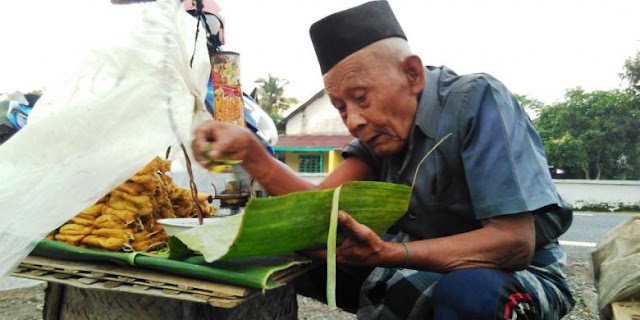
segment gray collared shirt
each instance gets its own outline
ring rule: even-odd
[[[414,124],[407,145],[400,154],[384,157],[376,155],[366,146],[356,139],[344,148],[343,157],[355,156],[367,162],[378,175],[377,180],[410,185],[416,175],[413,194],[408,212],[396,223],[396,227],[417,239],[440,237],[470,231],[481,227],[480,220],[497,216],[528,212],[535,212],[537,243],[542,244],[554,239],[566,230],[571,222],[571,212],[560,208],[563,204],[551,179],[540,137],[524,110],[503,84],[487,74],[478,74],[459,76],[446,67],[426,67],[426,85],[420,97]],[[452,134],[418,168],[419,163],[430,149],[448,133]]]

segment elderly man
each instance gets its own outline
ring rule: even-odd
[[[335,187],[352,180],[377,180],[411,185],[416,180],[409,211],[381,238],[342,211],[338,221],[347,239],[337,248],[337,260],[342,265],[375,267],[361,286],[352,275],[346,283],[356,283],[360,292],[358,317],[365,319],[559,319],[570,310],[574,302],[562,269],[567,258],[556,240],[571,224],[571,211],[565,208],[551,180],[539,135],[514,97],[500,82],[486,74],[459,76],[446,67],[424,67],[420,58],[411,52],[404,33],[386,1],[373,1],[329,16],[312,25],[310,32],[323,75],[326,92],[355,140],[343,149],[345,160],[318,187],[305,182],[266,153],[249,131],[238,127],[211,122],[198,129],[192,146],[199,161],[210,159],[240,159],[247,171],[274,195],[316,188]],[[338,287],[339,295],[347,289]]]

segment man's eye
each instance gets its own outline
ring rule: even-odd
[[[366,99],[366,95],[363,94],[355,97],[356,101],[360,103],[365,101]]]

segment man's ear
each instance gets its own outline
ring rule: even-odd
[[[424,89],[426,78],[423,65],[421,59],[416,55],[410,55],[403,60],[403,70],[408,81],[410,86],[411,92],[417,95]]]

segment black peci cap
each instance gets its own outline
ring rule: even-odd
[[[323,75],[344,58],[361,49],[373,43],[386,38],[395,37],[407,39],[387,1],[372,1],[349,9],[332,14],[314,23],[310,28],[310,35],[320,66]]]

